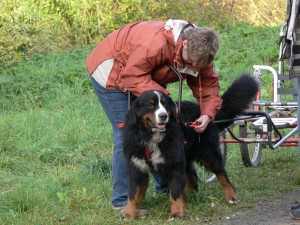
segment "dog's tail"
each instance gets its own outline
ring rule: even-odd
[[[242,114],[246,110],[247,110],[250,105],[255,98],[256,95],[259,90],[260,85],[258,79],[254,75],[250,74],[244,74],[236,79],[221,97],[223,101],[222,107],[215,117],[215,121],[220,121],[234,118],[238,115]],[[218,128],[222,130],[227,127],[233,124],[233,122],[218,122],[217,124]]]

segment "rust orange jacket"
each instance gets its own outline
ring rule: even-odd
[[[101,78],[105,80],[105,84],[103,86],[107,89],[113,89],[117,88],[125,92],[129,91],[136,96],[147,90],[160,90],[167,94],[170,94],[166,89],[166,84],[175,82],[179,80],[177,76],[165,63],[169,63],[179,70],[193,93],[193,95],[201,106],[202,115],[209,115],[213,121],[216,113],[220,110],[222,103],[219,93],[220,89],[219,82],[219,78],[214,69],[213,63],[203,68],[196,68],[189,64],[184,64],[181,59],[181,52],[183,44],[183,40],[179,34],[183,26],[189,22],[178,20],[169,20],[166,22],[155,21],[143,22],[137,22],[126,25],[110,34],[96,46],[86,60],[87,67],[91,76],[99,65],[106,60],[111,59],[113,63],[110,71],[106,76]]]

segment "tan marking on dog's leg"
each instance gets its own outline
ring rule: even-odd
[[[197,181],[194,176],[187,174],[187,183],[186,188],[187,192],[192,192],[197,190]]]
[[[237,204],[239,203],[239,199],[236,192],[235,191],[233,187],[229,182],[228,177],[225,176],[221,174],[215,174],[224,191],[226,199],[229,204]],[[211,172],[213,172],[212,170],[204,160],[200,160],[201,164],[205,166],[205,168]]]
[[[216,175],[218,180],[222,187],[224,191],[226,198],[227,202],[230,204],[237,204],[239,203],[239,199],[236,192],[235,191],[232,185],[228,182],[228,178],[222,175]]]
[[[183,218],[184,215],[185,205],[184,197],[182,195],[177,198],[176,200],[172,198],[171,193],[170,195],[171,212],[170,216],[171,220],[173,218]]]
[[[139,185],[138,187],[137,185],[134,198],[131,200],[128,198],[127,204],[124,210],[124,217],[130,218],[134,218],[137,214],[138,206],[141,200],[141,193]]]
[[[200,159],[200,163],[209,171],[212,172],[212,170],[208,165],[206,162],[207,161],[201,160]]]

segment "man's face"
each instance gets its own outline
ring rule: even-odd
[[[192,66],[197,66],[195,57],[194,57],[188,53],[187,42],[187,40],[184,40],[183,43],[182,57],[185,62],[194,65]]]

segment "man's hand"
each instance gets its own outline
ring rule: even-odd
[[[195,121],[196,125],[194,128],[195,131],[199,133],[200,133],[204,132],[207,127],[210,123],[211,121],[209,116],[207,115],[202,115],[200,118]]]

